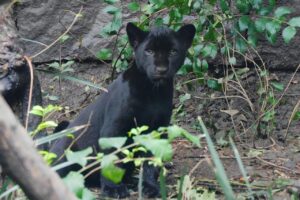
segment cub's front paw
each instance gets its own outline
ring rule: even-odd
[[[121,185],[116,185],[112,186],[104,185],[101,189],[101,193],[104,197],[105,196],[118,199],[120,198],[124,198],[129,196],[129,192],[125,184],[119,184]]]
[[[159,184],[156,182],[144,182],[143,187],[144,185],[143,192],[143,193],[146,197],[151,198],[158,197],[160,193],[160,191]]]

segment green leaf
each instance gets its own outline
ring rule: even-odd
[[[202,70],[207,71],[209,66],[208,67],[208,63],[204,58],[201,62],[201,64]]]
[[[149,135],[141,135],[133,137],[134,141],[141,144],[142,145],[147,149],[151,151],[151,152],[155,157],[160,158],[164,161],[170,161],[172,158],[173,150],[172,152],[172,147],[168,140],[166,139],[154,139]]]
[[[248,13],[250,9],[250,3],[248,1],[242,0],[236,0],[236,6],[240,12],[244,14],[248,14]]]
[[[211,5],[215,5],[216,1],[217,0],[209,0],[209,2]]]
[[[269,34],[273,35],[277,33],[280,29],[280,24],[278,22],[274,21],[271,21],[267,23],[266,26],[266,30],[267,30]]]
[[[272,44],[276,44],[275,43],[277,39],[277,38],[276,34],[268,34],[267,32],[266,36],[267,40]]]
[[[218,81],[213,79],[209,79],[208,81],[207,79],[207,86],[212,89],[217,90],[218,90],[222,87],[221,86],[218,82]]]
[[[230,57],[228,60],[229,64],[234,65],[236,64],[236,58],[234,57]]]
[[[236,49],[240,52],[245,52],[247,48],[247,45],[244,39],[240,38],[239,37],[236,41],[236,45],[235,43],[236,47]]]
[[[300,17],[293,17],[295,18],[291,18],[288,23],[290,26],[296,27],[300,27]]]
[[[114,6],[110,5],[106,7],[103,9],[103,12],[105,12],[109,14],[113,14],[112,15],[118,12],[120,12],[120,9]]]
[[[89,147],[83,150],[74,152],[70,150],[71,149],[66,150],[66,156],[67,160],[78,164],[83,167],[87,164],[87,156],[91,154],[93,151],[91,147]]]
[[[184,94],[179,96],[179,99],[180,103],[183,103],[187,100],[191,99],[191,94],[187,93]]]
[[[273,81],[272,80],[271,84],[275,89],[279,91],[283,91],[284,89],[284,85],[282,83]]]
[[[82,195],[81,200],[95,200],[96,199],[94,195],[91,191],[86,188],[84,188],[82,192]]]
[[[205,41],[210,41],[212,42],[217,41],[218,34],[214,27],[209,27],[208,31],[205,35],[204,37]]]
[[[181,136],[185,138],[194,144],[199,147],[201,146],[200,142],[199,137],[191,134],[184,129],[176,125],[171,126],[167,127],[168,137],[169,141],[171,142],[176,138]]]
[[[131,137],[133,135],[139,135],[143,132],[147,131],[149,128],[148,126],[144,125],[143,126],[135,128],[132,128],[128,133],[129,137]]]
[[[290,8],[283,6],[281,7],[279,7],[275,10],[274,15],[275,17],[279,18],[283,16],[291,13],[291,12]]]
[[[184,130],[180,127],[176,125],[171,126],[167,127],[168,137],[169,141],[171,142],[178,137],[182,136],[182,131]]]
[[[193,135],[186,131],[183,131],[182,133],[183,137],[184,137],[188,140],[194,144],[199,147],[201,147],[200,140],[198,136]]]
[[[296,35],[296,28],[291,26],[289,26],[285,28],[282,33],[283,38],[285,42],[285,43],[289,43],[292,38]]]
[[[66,34],[61,37],[60,38],[60,42],[63,43],[70,38],[70,36]]]
[[[260,8],[263,1],[264,0],[253,0],[252,2],[254,10],[255,9],[259,9]]]
[[[54,62],[50,64],[48,64],[48,66],[53,68],[58,69],[60,68],[60,64],[58,62]]]
[[[267,122],[273,119],[274,119],[275,115],[275,111],[274,110],[270,110],[265,113],[264,114],[263,119],[262,117],[262,121]]]
[[[262,32],[265,31],[265,27],[268,21],[266,18],[260,18],[256,20],[255,23],[255,27],[258,32]]]
[[[268,15],[272,12],[272,8],[270,7],[262,7],[258,10],[258,14],[263,16],[267,16]]]
[[[53,121],[44,121],[46,122],[42,122],[38,125],[37,129],[37,133],[38,132],[47,128],[53,128],[57,126],[57,125],[58,124]]]
[[[96,56],[101,60],[111,60],[112,58],[112,53],[111,49],[104,48],[102,49],[98,52]]]
[[[215,58],[217,54],[217,46],[214,44],[210,43],[206,45],[205,45],[203,49],[201,51],[203,57],[207,57],[210,56],[211,58]]]
[[[95,197],[92,192],[85,188],[84,183],[84,179],[83,175],[77,172],[70,172],[63,180],[64,182],[67,186],[78,198],[78,199],[85,200],[94,200],[95,198]]]
[[[53,162],[56,157],[57,159],[57,155],[54,153],[53,153],[46,151],[39,151],[39,154],[42,155],[42,156],[44,160],[49,165]]]
[[[249,33],[248,31],[248,44],[254,47],[256,47],[257,41],[257,35],[259,34],[252,32],[254,33]]]
[[[229,10],[229,8],[228,1],[224,0],[220,0],[220,6],[222,10],[222,12],[225,12]]]
[[[269,7],[273,8],[276,4],[276,0],[269,0]]]
[[[299,111],[295,112],[295,114],[293,116],[293,120],[299,120],[300,118],[300,111]]]
[[[264,154],[264,150],[260,149],[250,149],[248,153],[247,152],[247,157],[251,158],[258,157],[262,156]]]
[[[120,0],[105,0],[103,1],[109,4],[113,4],[119,1]]]
[[[31,109],[30,114],[33,114],[38,116],[42,116],[43,118],[44,114],[44,111],[43,113],[44,109],[42,107],[37,105],[38,106],[33,106],[32,111]]]
[[[139,4],[136,2],[132,2],[127,5],[128,9],[132,12],[137,12],[140,8]]]
[[[121,168],[117,167],[114,165],[114,161],[118,160],[118,157],[115,155],[107,155],[102,158],[101,167],[101,174],[106,178],[112,181],[112,182],[116,184],[121,182],[125,173],[125,170]]]
[[[99,145],[101,149],[106,149],[113,148],[113,147],[117,149],[121,148],[125,143],[127,139],[127,137],[112,137],[110,138],[100,138],[99,141]]]
[[[71,171],[63,180],[64,182],[71,191],[76,194],[77,197],[81,197],[82,191],[84,187],[84,177],[80,173]]]
[[[240,16],[238,23],[239,23],[239,27],[240,31],[246,31],[244,30],[248,29],[249,25],[251,22],[250,18],[248,18],[250,17],[245,15],[241,17]]]

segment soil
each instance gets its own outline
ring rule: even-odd
[[[291,81],[294,71],[272,71],[269,76],[271,81],[278,81],[286,87],[290,81],[287,91],[275,91],[275,100],[280,98],[285,93],[275,108],[274,126],[270,126],[267,138],[258,137],[266,133],[261,130],[261,135],[257,135],[255,125],[257,119],[260,114],[259,110],[262,103],[257,93],[260,80],[255,70],[251,69],[242,75],[239,81],[243,87],[243,91],[234,80],[228,82],[226,93],[214,90],[203,84],[192,75],[182,76],[177,75],[172,123],[177,124],[196,135],[202,135],[197,119],[200,115],[205,123],[215,144],[220,157],[229,178],[237,198],[245,199],[247,190],[233,152],[228,141],[228,135],[232,136],[237,147],[250,181],[258,199],[269,199],[268,192],[273,193],[273,199],[291,199],[291,193],[296,192],[299,196],[300,186],[299,178],[300,174],[300,121],[293,120],[288,128],[288,123],[292,113],[300,97],[300,74],[296,73]],[[204,188],[217,192],[217,199],[224,199],[222,192],[215,179],[214,170],[205,139],[201,138],[202,148],[196,148],[187,141],[183,139],[176,140],[173,144],[175,154],[172,162],[167,164],[168,173],[167,180],[170,195],[175,192],[176,185],[181,176],[189,173],[194,181],[194,187],[198,189]],[[43,105],[52,104],[64,105],[64,110],[52,117],[58,122],[67,119],[71,119],[84,107],[94,100],[97,95],[101,95],[102,91],[76,82],[62,79],[61,81],[53,80],[53,75],[39,72],[45,101]],[[108,84],[111,71],[111,67],[103,64],[82,64],[74,67],[75,73],[71,75],[98,84],[104,87]],[[55,95],[60,99],[53,101],[48,98]],[[137,199],[136,191],[131,194],[131,199]],[[290,180],[285,185],[283,180]],[[247,95],[241,95],[242,91]],[[213,74],[209,74],[211,79]]]

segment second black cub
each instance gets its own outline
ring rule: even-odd
[[[108,88],[108,92],[102,95],[92,104],[85,108],[73,122],[71,122],[68,128],[89,123],[90,125],[84,134],[77,140],[71,149],[80,150],[92,146],[96,151],[100,151],[98,144],[99,137],[107,137],[126,136],[128,131],[134,127],[142,125],[148,125],[150,131],[160,127],[169,125],[172,111],[173,87],[173,80],[174,76],[183,63],[188,49],[191,45],[195,34],[195,27],[192,25],[185,25],[176,32],[166,27],[157,27],[153,28],[148,32],[141,30],[132,23],[128,23],[126,29],[130,44],[134,49],[135,55],[135,59],[131,67],[120,75]],[[150,196],[155,196],[159,194],[159,185],[157,181],[158,175],[158,169],[148,164],[144,165],[143,192]],[[125,197],[129,195],[125,182],[125,180],[119,184],[115,184],[103,177],[99,177],[96,182],[101,185],[102,193],[109,196],[120,198]],[[71,142],[67,137],[59,140],[52,146],[51,151],[55,153],[60,157]],[[67,174],[73,168],[66,168],[59,172],[62,176]],[[131,174],[132,170],[128,166],[122,165],[126,170],[127,176]],[[76,138],[80,133],[75,133]],[[65,159],[58,161],[62,163]]]

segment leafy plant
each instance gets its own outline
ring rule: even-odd
[[[42,118],[41,122],[42,121],[34,131],[30,133],[30,134],[34,136],[35,135],[40,132],[48,128],[55,128],[57,125],[57,123],[53,121],[47,121],[46,118],[51,114],[57,111],[63,110],[61,109],[63,108],[59,106],[55,106],[51,104],[44,108],[40,106],[34,106],[30,112],[30,114],[36,115],[41,117]]]
[[[68,61],[65,63],[54,62],[50,64],[48,64],[49,68],[53,69],[55,74],[57,75],[55,77],[54,75],[54,80],[56,79],[60,80],[60,76],[67,73],[74,72],[74,68],[73,70],[72,66],[74,63],[74,61],[70,60],[72,61]]]
[[[183,137],[190,141],[196,146],[200,147],[199,137],[192,135],[185,130],[175,125],[168,127],[163,127],[148,134],[143,134],[148,130],[147,126],[138,127],[130,130],[128,134],[134,141],[132,144],[124,146],[128,138],[126,137],[102,138],[99,141],[99,146],[104,150],[111,149],[112,152],[108,154],[99,153],[95,156],[91,155],[93,149],[89,148],[78,152],[74,152],[69,149],[66,152],[67,163],[63,163],[58,167],[53,167],[56,169],[76,163],[82,166],[82,168],[78,173],[70,172],[66,179],[68,185],[75,193],[78,197],[83,199],[84,191],[89,195],[88,191],[84,190],[83,185],[83,179],[89,176],[91,173],[101,169],[101,174],[108,179],[118,184],[123,178],[125,171],[124,169],[118,167],[117,163],[124,163],[133,162],[137,167],[142,166],[144,162],[148,161],[152,165],[159,167],[166,171],[163,164],[172,159],[173,151],[171,144],[173,140],[179,137]],[[151,152],[153,156],[151,157],[142,156],[147,152]],[[84,176],[79,174],[87,170],[91,171]],[[78,180],[78,184],[72,183]],[[87,159],[91,160],[88,164]],[[165,172],[161,175],[165,176]]]
[[[106,38],[117,35],[115,43],[111,50],[107,49],[101,49],[98,54],[100,59],[112,59],[112,67],[120,71],[128,67],[128,63],[132,56],[132,50],[128,46],[127,36],[119,34],[122,27],[122,12],[127,9],[131,12],[136,13],[137,18],[136,22],[139,27],[145,30],[149,30],[152,25],[167,25],[176,31],[180,26],[187,15],[196,27],[196,36],[184,64],[178,73],[185,74],[192,72],[199,78],[203,78],[205,84],[210,88],[216,90],[222,90],[226,91],[226,84],[227,78],[220,81],[207,76],[209,62],[218,56],[221,57],[227,67],[231,67],[241,90],[244,90],[238,75],[235,71],[234,66],[238,64],[240,60],[249,60],[245,54],[248,52],[258,54],[255,49],[260,41],[259,38],[264,38],[272,44],[276,42],[279,35],[281,35],[286,43],[291,42],[300,26],[300,17],[288,17],[293,13],[293,9],[283,6],[277,7],[276,1],[272,0],[266,2],[259,0],[251,0],[243,1],[239,0],[231,1],[222,0],[218,1],[209,1],[199,0],[195,1],[187,0],[180,1],[176,0],[169,0],[165,1],[155,0],[151,0],[146,3],[135,1],[122,7],[119,0],[107,1],[108,6],[102,11],[112,16],[112,21],[101,31],[101,36]],[[274,104],[269,101],[273,98],[273,89],[281,89],[280,83],[269,83],[268,74],[264,75],[267,71],[265,66],[250,60],[257,69],[260,78],[258,91],[259,95],[260,108],[257,112],[253,110],[253,105],[250,105],[253,111],[253,115],[264,116],[258,118],[256,125],[260,136],[266,137],[274,128],[274,118],[276,111],[269,111]],[[245,92],[243,95],[249,104],[252,104]]]

